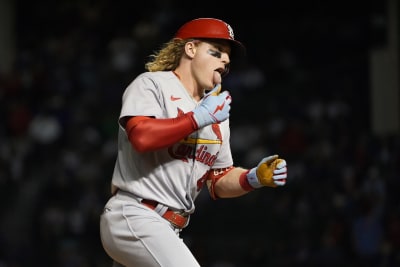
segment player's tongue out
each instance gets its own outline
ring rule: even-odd
[[[214,85],[220,84],[222,81],[220,73],[216,71],[214,71],[213,82],[214,80]]]

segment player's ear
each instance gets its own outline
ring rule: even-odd
[[[196,43],[194,41],[190,41],[186,43],[184,49],[185,47],[185,53],[189,58],[193,58],[195,55],[197,48]]]

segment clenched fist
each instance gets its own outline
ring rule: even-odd
[[[280,159],[278,155],[275,155],[263,158],[257,166],[253,168],[248,172],[247,177],[249,184],[254,188],[258,188],[264,186],[273,187],[282,186],[286,184],[287,172],[287,165],[285,159]]]

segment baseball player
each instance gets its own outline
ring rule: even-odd
[[[103,247],[114,262],[113,266],[142,267],[195,267],[200,265],[180,237],[180,231],[188,225],[190,216],[195,210],[195,201],[201,190],[206,186],[212,199],[238,197],[263,186],[276,187],[285,185],[287,176],[286,161],[274,155],[263,158],[258,165],[250,169],[241,168],[234,165],[231,153],[229,120],[231,97],[227,90],[221,91],[222,77],[228,73],[230,60],[236,54],[244,51],[244,45],[235,39],[231,26],[222,20],[211,18],[198,18],[185,23],[176,33],[174,37],[152,56],[145,66],[147,71],[137,76],[127,87],[122,98],[122,106],[119,118],[118,153],[112,178],[111,189],[112,196],[106,204],[100,219],[100,233]]]

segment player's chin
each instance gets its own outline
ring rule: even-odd
[[[206,88],[208,88],[208,90],[211,90],[215,88],[216,85],[217,87],[217,84],[211,81],[211,82],[207,84]]]

